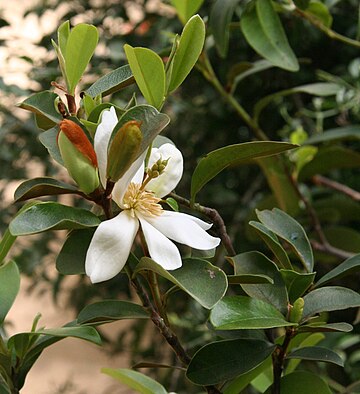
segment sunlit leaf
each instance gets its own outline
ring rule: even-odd
[[[175,7],[178,14],[179,18],[183,24],[187,24],[186,23],[199,9],[204,1],[205,0],[171,0],[171,4]]]

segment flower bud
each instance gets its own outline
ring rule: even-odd
[[[169,160],[169,158],[165,160],[162,160],[161,158],[155,162],[152,167],[147,170],[147,173],[148,177],[153,179],[159,177],[164,171],[166,167]]]
[[[119,129],[110,143],[108,150],[107,173],[107,178],[116,183],[125,173],[138,156],[142,138],[142,134],[140,128],[140,122],[136,121],[128,121]]]
[[[75,181],[84,193],[89,194],[99,187],[99,180],[97,166],[97,160],[95,152],[92,145],[79,125],[72,121],[66,119],[60,122],[60,131],[58,135],[58,145],[64,164],[70,175]]]
[[[296,299],[296,300],[291,308],[289,317],[289,321],[291,322],[298,323],[301,321],[303,313],[304,305],[304,299],[300,297],[301,298]]]

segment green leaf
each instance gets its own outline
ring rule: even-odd
[[[242,296],[227,296],[218,302],[212,310],[210,316],[210,323],[218,330],[258,329],[262,329],[279,327],[293,326],[297,324],[286,321],[284,317],[275,307],[270,304],[258,299]]]
[[[58,131],[59,133],[58,127],[54,127],[40,134],[39,139],[40,141],[45,147],[48,151],[51,157],[62,166],[64,165],[57,142]]]
[[[129,65],[124,65],[112,71],[100,78],[87,89],[85,93],[93,98],[101,94],[103,98],[104,97],[122,89],[134,83],[135,80]]]
[[[180,38],[179,43],[172,62],[172,70],[168,88],[168,93],[170,93],[177,89],[185,79],[196,63],[202,51],[205,39],[205,25],[202,19],[197,14],[196,16],[191,17],[184,27],[183,31]]]
[[[100,219],[88,210],[71,207],[52,202],[43,202],[41,203],[37,203],[18,214],[11,222],[9,227],[11,234],[16,236],[34,234],[50,230],[77,229],[90,227],[94,227],[100,224]]]
[[[140,262],[136,267],[134,274],[144,270],[149,270],[157,273],[179,287],[197,301],[205,308],[210,309],[223,297],[227,289],[227,278],[223,271],[219,268],[214,266],[205,260],[197,259],[185,259],[181,268],[177,269],[178,270],[167,271],[148,257],[142,257]]]
[[[299,297],[303,296],[305,292],[312,284],[314,280],[316,273],[299,273],[295,271],[291,270],[285,270],[281,269],[280,272],[285,283],[289,296],[289,300],[292,305]]]
[[[316,1],[312,0],[306,9],[306,13],[311,15],[313,16],[325,26],[329,28],[331,27],[333,19],[331,15],[327,6],[319,1]]]
[[[335,247],[340,248],[347,251],[355,253],[360,253],[360,232],[351,227],[339,226],[330,226],[323,229],[326,238],[331,245]]]
[[[352,150],[339,146],[327,146],[323,147],[319,147],[318,152],[312,161],[305,165],[301,170],[298,177],[301,182],[310,178],[315,175],[325,174],[335,169],[346,168],[356,168],[360,166],[360,154]]]
[[[227,276],[229,284],[274,284],[274,281],[269,276],[260,274],[242,274],[238,275],[229,275]]]
[[[306,145],[310,145],[327,142],[332,142],[340,140],[356,139],[360,139],[360,125],[350,125],[352,126],[341,127],[327,130],[320,134],[314,134],[303,143]]]
[[[49,195],[72,194],[77,192],[77,188],[73,186],[49,177],[40,177],[28,180],[22,183],[16,190],[14,196],[15,201],[17,202],[39,197]]]
[[[56,124],[56,123],[44,116],[37,113],[35,113],[35,121],[38,128],[43,130],[47,130],[57,125]]]
[[[292,351],[285,357],[288,359],[297,359],[317,361],[327,362],[344,367],[344,363],[341,357],[335,352],[329,349],[322,347],[314,346],[309,347],[303,347]]]
[[[163,61],[156,53],[149,49],[140,47],[134,48],[127,44],[124,47],[124,48],[132,73],[140,90],[148,103],[160,110],[165,97],[165,71]]]
[[[120,128],[128,121],[135,120],[141,123],[140,127],[142,134],[142,139],[140,147],[138,153],[138,157],[148,148],[151,143],[160,132],[167,126],[170,121],[170,119],[168,115],[161,113],[155,108],[149,105],[138,105],[127,110],[120,119],[114,129],[112,136],[113,137]]]
[[[83,229],[81,230],[73,230],[69,233],[67,238],[60,252],[57,257],[56,263],[56,267],[59,272],[64,275],[70,275],[85,274],[85,264],[86,254],[95,230],[93,229]]]
[[[3,324],[4,320],[12,305],[18,293],[20,285],[20,274],[17,266],[15,262],[11,261],[4,265],[0,265],[0,326]]]
[[[203,347],[195,354],[190,363],[187,370],[187,378],[197,385],[213,385],[228,380],[245,373],[253,369],[265,360],[275,349],[276,345],[261,340],[251,339],[236,339],[234,340],[227,340],[211,343]]]
[[[54,101],[58,99],[58,95],[52,92],[48,91],[42,91],[44,92],[35,93],[19,104],[20,108],[30,111],[36,114],[42,115],[55,123],[59,123],[62,119],[62,115],[56,111]]]
[[[205,0],[171,0],[171,4],[175,7],[178,14],[179,18],[183,24],[187,24],[186,23],[199,9],[204,1]]]
[[[220,56],[225,59],[228,51],[229,37],[229,26],[233,16],[236,6],[239,2],[239,0],[216,0],[213,5],[211,11],[210,15],[209,26],[213,35],[215,42],[216,47]]]
[[[303,10],[305,10],[308,6],[310,2],[310,0],[293,0],[294,4],[299,8]]]
[[[2,266],[3,262],[14,243],[17,237],[13,236],[7,228],[0,241],[0,267]]]
[[[360,254],[358,254],[349,258],[332,270],[323,276],[315,285],[315,287],[323,286],[325,284],[336,279],[338,279],[350,274],[354,274],[360,271]]]
[[[11,394],[11,392],[9,387],[2,379],[2,378],[0,374],[0,394]]]
[[[312,316],[318,313],[345,309],[360,306],[360,295],[354,291],[347,288],[335,286],[331,287],[320,288],[312,291],[304,297],[305,304],[303,314],[303,320],[306,320]]]
[[[223,170],[229,166],[247,164],[255,159],[273,155],[295,148],[296,146],[291,144],[279,142],[257,141],[231,145],[218,149],[209,153],[200,160],[192,176],[191,187],[191,197],[193,202],[197,193],[212,179]]]
[[[227,259],[233,263],[236,275],[247,274],[260,274],[265,275],[272,279],[273,284],[241,284],[242,288],[249,296],[271,304],[276,308],[283,313],[287,313],[288,297],[284,281],[276,265],[264,255],[259,252],[254,251],[250,252],[245,252],[234,257],[230,257]]]
[[[98,42],[98,32],[96,26],[85,24],[79,24],[73,28],[70,33],[67,40],[65,53],[64,54],[66,75],[69,84],[68,89],[70,95],[74,95],[75,89],[85,70],[94,52]]]
[[[276,66],[289,71],[299,71],[299,66],[298,62],[289,44],[280,20],[270,0],[258,0],[249,4],[242,16],[240,22],[242,31],[247,41],[253,49]]]
[[[291,263],[284,249],[280,243],[276,235],[261,223],[254,221],[250,221],[248,225],[252,226],[257,233],[267,245],[274,255],[280,267],[285,268],[292,269]]]
[[[320,378],[318,374],[314,374],[310,372],[306,371],[296,371],[292,373],[281,378],[280,383],[280,390],[281,394],[305,394],[314,393],[314,389],[316,389],[316,394],[332,394],[332,392],[327,385],[324,380]],[[272,394],[272,386],[264,393],[267,394]]]
[[[80,312],[77,319],[77,324],[95,324],[97,325],[119,320],[136,318],[137,319],[147,319],[149,316],[142,306],[128,301],[109,300],[105,300],[85,306]]]
[[[70,34],[70,22],[67,20],[60,25],[57,31],[58,45],[62,54],[65,55],[66,51],[67,42]]]
[[[271,231],[291,245],[303,264],[307,272],[312,272],[314,264],[313,254],[309,240],[302,226],[293,218],[284,212],[276,208],[271,211],[269,210],[257,211],[257,215],[260,221]]]
[[[332,323],[328,324],[324,323],[312,323],[305,325],[299,327],[299,332],[350,332],[353,330],[353,326],[350,324],[344,322],[342,323]]]
[[[132,389],[142,394],[167,394],[167,392],[163,386],[159,383],[143,374],[129,369],[120,369],[102,368],[101,372],[110,376],[124,384],[125,384]]]

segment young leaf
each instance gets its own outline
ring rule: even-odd
[[[274,307],[270,304],[258,299],[242,296],[227,296],[218,302],[212,310],[210,316],[211,324],[218,330],[258,329],[293,326],[298,324],[286,321],[283,315]]]
[[[287,313],[288,297],[284,281],[276,265],[264,255],[259,252],[253,251],[239,254],[238,256],[227,258],[234,263],[235,275],[248,274],[260,274],[265,275],[272,279],[273,284],[242,284],[242,287],[246,294],[250,296],[271,304],[280,311],[285,314]]]
[[[266,227],[291,245],[303,264],[308,273],[313,271],[314,261],[312,250],[309,240],[302,226],[290,216],[284,212],[276,208],[271,211],[267,210],[261,211],[257,211],[257,215],[259,219]]]
[[[76,87],[86,68],[95,50],[98,40],[98,32],[96,26],[85,24],[79,24],[72,29],[68,37],[66,45],[66,50],[64,53],[66,75],[69,84],[68,89],[70,95],[73,95]]]
[[[136,318],[137,319],[146,319],[150,317],[146,312],[143,307],[137,304],[130,302],[126,301],[110,300],[105,300],[88,305],[83,308],[79,314],[77,319],[77,323],[82,325],[85,324],[95,324],[97,325],[119,320]]]
[[[236,165],[247,164],[253,160],[263,157],[274,155],[296,147],[298,146],[286,143],[278,142],[257,141],[231,145],[218,149],[209,153],[203,158],[199,162],[193,174],[191,184],[191,197],[193,202],[196,195],[203,187],[207,183],[223,170],[231,165]]]
[[[234,340],[227,340],[211,343],[201,348],[193,357],[188,367],[186,375],[193,383],[200,385],[212,385],[234,378],[251,370],[264,361],[275,349],[276,345],[261,340],[251,339],[236,339]]]
[[[0,326],[2,325],[4,320],[14,301],[18,293],[20,285],[20,274],[17,266],[15,262],[11,261],[4,265],[0,265]]]
[[[67,43],[70,33],[70,22],[67,20],[60,25],[57,31],[58,45],[62,54],[64,55],[66,53],[66,49]]]
[[[124,48],[130,67],[139,88],[148,103],[158,109],[160,109],[165,97],[165,71],[163,61],[156,53],[149,49],[140,47],[134,48],[127,44],[124,47]]]
[[[356,292],[347,288],[337,286],[329,287],[320,288],[312,291],[304,297],[305,304],[303,314],[303,320],[305,321],[310,317],[318,313],[345,309],[360,306],[360,295]]]
[[[326,362],[341,366],[342,367],[345,365],[341,357],[335,352],[329,349],[323,347],[313,346],[308,347],[304,347],[296,349],[290,352],[286,357],[288,359],[296,359],[309,360]]]
[[[272,5],[271,0],[258,0],[248,4],[246,9],[241,18],[240,22],[242,31],[247,41],[253,49],[276,66],[289,71],[299,71],[299,66],[298,62],[289,44],[280,20]]]
[[[110,376],[124,384],[125,384],[132,389],[142,394],[168,394],[164,387],[159,383],[143,374],[139,372],[128,369],[120,369],[102,368],[101,372]]]
[[[229,33],[230,28],[229,27],[236,6],[240,0],[216,0],[213,5],[211,10],[209,24],[211,30],[214,38],[216,47],[220,56],[225,59],[228,51]]]
[[[9,227],[11,234],[16,236],[34,234],[50,230],[77,229],[91,227],[95,227],[100,224],[100,219],[88,210],[71,207],[52,202],[41,202],[33,205],[18,214],[11,222]]]
[[[173,58],[171,77],[168,87],[168,93],[172,92],[178,88],[190,72],[196,63],[201,53],[205,39],[205,25],[202,19],[197,15],[191,17],[184,27],[183,31],[180,38],[178,47]]]
[[[358,254],[349,258],[332,270],[323,276],[315,285],[315,287],[320,287],[335,279],[338,279],[345,276],[350,274],[354,274],[360,271],[360,254]]]
[[[42,115],[57,124],[62,118],[61,114],[56,110],[55,105],[55,101],[58,97],[58,95],[52,92],[48,91],[41,91],[43,92],[36,93],[32,95],[19,104],[20,108],[30,111],[36,114]]]
[[[199,9],[204,1],[205,0],[171,0],[172,5],[175,7],[178,14],[179,18],[184,25],[185,25],[189,18],[193,16]]]
[[[101,95],[104,97],[124,88],[136,82],[132,73],[129,65],[124,65],[110,72],[97,80],[84,92],[94,98],[99,95]]]
[[[144,270],[150,270],[157,273],[181,288],[204,307],[210,310],[224,295],[227,288],[227,279],[225,273],[219,268],[214,266],[205,260],[197,259],[185,259],[181,268],[171,271],[167,271],[148,257],[143,257],[140,262],[136,267],[134,274]]]

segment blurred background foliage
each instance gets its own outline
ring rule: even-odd
[[[81,22],[91,23],[98,27],[100,35],[99,45],[86,76],[81,82],[83,90],[102,75],[126,63],[123,44],[148,47],[167,57],[169,51],[169,38],[181,30],[181,24],[169,2],[150,1],[100,0],[84,1],[41,0],[26,10],[22,18],[35,18],[42,26],[52,11],[59,18],[28,46],[11,53],[11,41],[1,31],[9,28],[6,16],[0,13],[0,27],[1,46],[10,48],[3,64],[9,64],[15,55],[27,64],[29,85],[8,83],[3,74],[0,78],[0,197],[4,197],[11,184],[37,174],[50,176],[62,170],[50,160],[46,150],[37,139],[39,131],[32,117],[14,106],[35,91],[52,90],[51,81],[62,82],[51,40],[60,22],[69,19],[72,25]],[[301,93],[276,97],[263,112],[259,123],[270,139],[288,141],[301,135],[310,136],[323,135],[327,130],[354,125],[360,135],[360,61],[359,48],[332,39],[302,18],[283,13],[281,18],[291,46],[300,61],[300,71],[292,73],[273,67],[243,78],[233,95],[250,114],[260,98],[278,91],[314,82],[332,82],[338,85],[337,95],[321,97]],[[184,177],[177,189],[178,194],[189,198],[191,175],[199,158],[210,151],[231,144],[254,140],[253,132],[217,92],[198,70],[194,70],[183,85],[168,99],[163,111],[171,116],[171,122],[163,134],[173,140],[183,154],[185,161]],[[221,212],[237,252],[255,250],[268,251],[247,223],[254,218],[254,209],[273,208],[277,203],[259,166],[249,165],[229,169],[213,180],[200,192],[197,200]],[[17,249],[15,258],[23,273],[32,279],[32,290],[52,292],[55,303],[59,296],[66,297],[68,305],[78,311],[86,304],[98,299],[115,298],[128,298],[131,293],[124,275],[103,284],[91,285],[86,277],[78,277],[64,290],[64,277],[53,272],[54,261],[66,235],[62,233],[46,233],[31,239],[31,248],[26,241],[23,247]],[[315,209],[330,244],[349,253],[360,253],[360,207],[357,201],[335,190],[319,185],[310,175],[297,184]],[[307,164],[309,174],[321,174],[354,190],[360,190],[359,163],[359,138],[325,142],[318,150],[324,152],[319,163],[314,161]],[[206,44],[209,58],[223,86],[229,86],[236,76],[260,58],[249,45],[240,30],[238,21],[247,1],[239,1],[231,24],[228,56],[224,59],[219,56],[211,35]],[[178,291],[169,297],[169,312],[172,321],[192,351],[202,345],[213,334],[204,327],[208,315],[201,307]],[[162,341],[159,335],[153,335],[149,323],[138,322],[118,333],[117,341],[109,343],[108,350],[115,353],[131,347],[136,357],[133,362],[157,360],[158,352],[167,352],[167,346],[157,346],[154,341]],[[332,334],[326,340],[343,353],[346,360],[346,369],[333,366],[322,372],[330,374],[336,382],[346,386],[360,378],[360,360],[359,329],[350,334]],[[359,0],[328,0],[323,2],[328,8],[333,19],[332,29],[346,37],[359,37]],[[328,253],[316,252],[316,271],[322,275],[341,260]],[[112,95],[111,102],[124,107],[133,94],[141,101],[139,92],[134,85]],[[0,230],[2,233],[19,207],[1,203]],[[160,369],[161,380],[170,390],[180,390],[179,386],[172,370]],[[306,208],[301,203],[296,217],[312,235],[314,230]],[[359,290],[359,276],[353,275],[338,284]],[[205,0],[199,12],[206,22],[214,2]],[[342,311],[341,321],[356,321],[356,312]],[[351,150],[354,159],[345,160],[338,148]],[[226,270],[223,251],[216,256],[217,264]],[[148,341],[140,341],[142,330],[149,330]],[[78,205],[80,201],[67,199],[65,203]],[[40,58],[31,56],[39,48]],[[287,160],[289,172],[295,167]],[[169,350],[167,358],[174,358]]]

